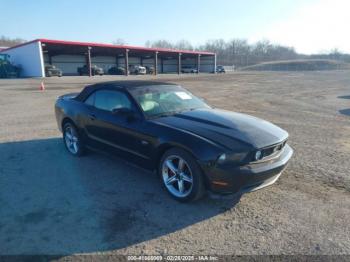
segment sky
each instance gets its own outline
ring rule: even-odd
[[[143,46],[147,40],[165,39],[174,42],[184,39],[195,45],[202,44],[208,40],[221,38],[225,40],[236,38],[246,39],[251,43],[264,39],[269,40],[273,43],[294,47],[297,52],[307,54],[323,52],[327,52],[335,48],[341,51],[350,53],[350,1],[346,0],[189,0],[136,0],[132,1],[120,0],[58,0],[54,1],[40,0],[31,1],[15,0],[0,0],[1,11],[0,20],[0,35],[13,38],[19,37],[28,40],[39,38],[106,43],[110,43],[119,38],[124,39],[128,44],[133,45]]]

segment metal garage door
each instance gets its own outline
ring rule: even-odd
[[[96,57],[92,57],[91,60],[92,65],[95,65],[99,67],[103,68],[105,74],[107,74],[109,69],[116,66],[116,57],[110,56],[94,56]]]
[[[57,56],[53,56],[52,59],[52,64],[61,69],[62,70],[64,75],[77,75],[77,68],[80,67],[84,66],[86,64],[86,60],[85,56],[81,55],[59,55]]]

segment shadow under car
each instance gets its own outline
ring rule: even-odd
[[[232,199],[218,200],[207,198],[197,202],[188,204],[181,204],[172,199],[162,188],[155,174],[131,165],[121,159],[91,152],[87,156],[80,158],[75,157],[66,152],[60,137],[48,139],[0,143],[0,255],[31,255],[35,254],[56,255],[97,252],[118,249],[163,236],[216,216],[233,208],[239,201],[239,197]]]

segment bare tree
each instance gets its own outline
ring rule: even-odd
[[[173,45],[174,48],[182,50],[192,50],[194,49],[192,45],[189,41],[183,39],[183,40],[178,41],[175,45]]]
[[[115,39],[113,42],[112,40],[112,44],[117,45],[126,45],[127,43],[124,39],[120,38]]]
[[[170,42],[166,40],[149,41],[149,40],[145,43],[146,47],[157,48],[165,48],[174,49],[174,45]]]
[[[25,42],[26,40],[20,38],[16,38],[12,39],[4,36],[1,36],[0,39],[0,46],[9,47],[11,47]]]

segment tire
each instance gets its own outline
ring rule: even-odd
[[[70,122],[66,122],[68,123],[64,124],[63,131],[63,141],[66,148],[68,152],[74,156],[78,156],[76,157],[82,156],[85,152],[85,146],[79,134],[75,125]]]
[[[165,152],[160,161],[158,169],[158,173],[162,184],[171,197],[180,202],[189,202],[193,201],[198,200],[204,196],[205,190],[202,172],[198,164],[192,155],[185,151],[179,148],[172,148]],[[173,168],[169,168],[170,165]],[[181,169],[180,164],[182,167]]]

